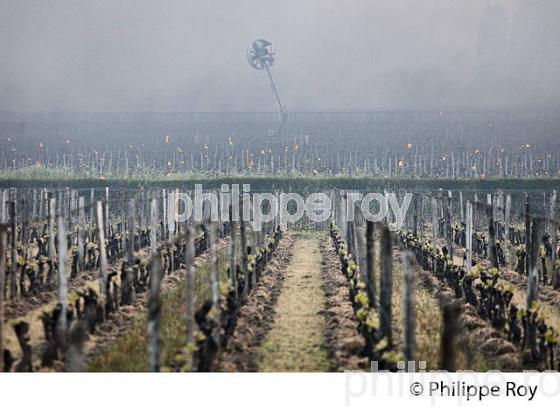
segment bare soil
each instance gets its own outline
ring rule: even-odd
[[[285,280],[286,271],[291,263],[294,241],[289,234],[285,234],[278,245],[273,258],[268,264],[256,287],[248,296],[246,301],[240,309],[235,329],[229,340],[225,349],[221,352],[217,362],[217,370],[229,372],[253,372],[258,370],[259,349],[271,329],[276,312],[275,308]]]
[[[319,247],[319,237],[303,237],[296,242],[291,262],[286,272],[283,287],[276,306],[276,314],[272,327],[260,349],[258,366],[260,371],[269,372],[297,371],[301,372],[320,371],[328,371],[331,366],[329,362],[323,334],[325,323],[323,316],[319,314],[323,309],[325,304],[325,296],[322,289],[321,268],[321,257]]]
[[[320,313],[324,319],[323,335],[325,339],[331,365],[329,370],[334,371],[366,370],[370,364],[364,356],[365,340],[358,330],[359,323],[354,312],[350,301],[349,290],[346,279],[342,273],[339,260],[331,240],[325,237],[320,246],[322,259],[321,266],[321,274],[323,282],[323,288],[325,295],[325,307]]]

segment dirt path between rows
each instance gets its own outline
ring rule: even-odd
[[[292,259],[286,270],[285,279],[276,307],[276,313],[274,322],[260,350],[258,370],[268,372],[295,371],[328,371],[331,367],[329,360],[323,332],[325,321],[321,313],[325,305],[325,296],[322,285],[321,268],[320,237],[303,237],[296,241]]]

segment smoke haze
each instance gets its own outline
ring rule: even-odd
[[[516,107],[557,106],[560,99],[560,3],[556,0],[422,0],[291,0],[275,1],[251,0],[163,1],[127,0],[122,1],[0,0],[0,111],[268,111],[276,109],[266,74],[249,68],[246,58],[246,48],[255,38],[265,38],[273,42],[277,56],[273,71],[282,99],[288,109],[427,109],[437,107]]]

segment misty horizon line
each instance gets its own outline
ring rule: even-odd
[[[444,106],[422,107],[409,106],[397,107],[375,107],[353,108],[318,108],[308,109],[300,108],[285,109],[289,113],[361,113],[384,112],[424,112],[428,113],[447,112],[459,112],[463,111],[476,112],[508,112],[531,111],[560,111],[560,103],[555,105],[499,106]],[[115,110],[81,110],[77,111],[63,110],[0,110],[0,114],[223,114],[244,114],[248,113],[255,114],[278,114],[277,110],[203,110],[177,111],[173,110],[165,111],[155,111],[133,110],[129,111]]]

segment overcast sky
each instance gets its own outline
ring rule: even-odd
[[[245,51],[251,40],[262,37],[274,42],[277,58],[273,71],[283,102],[290,109],[339,109],[493,107],[560,106],[560,0],[550,0],[172,0],[168,1],[124,0],[0,0],[0,111],[212,111],[275,110],[266,74],[248,67]]]

